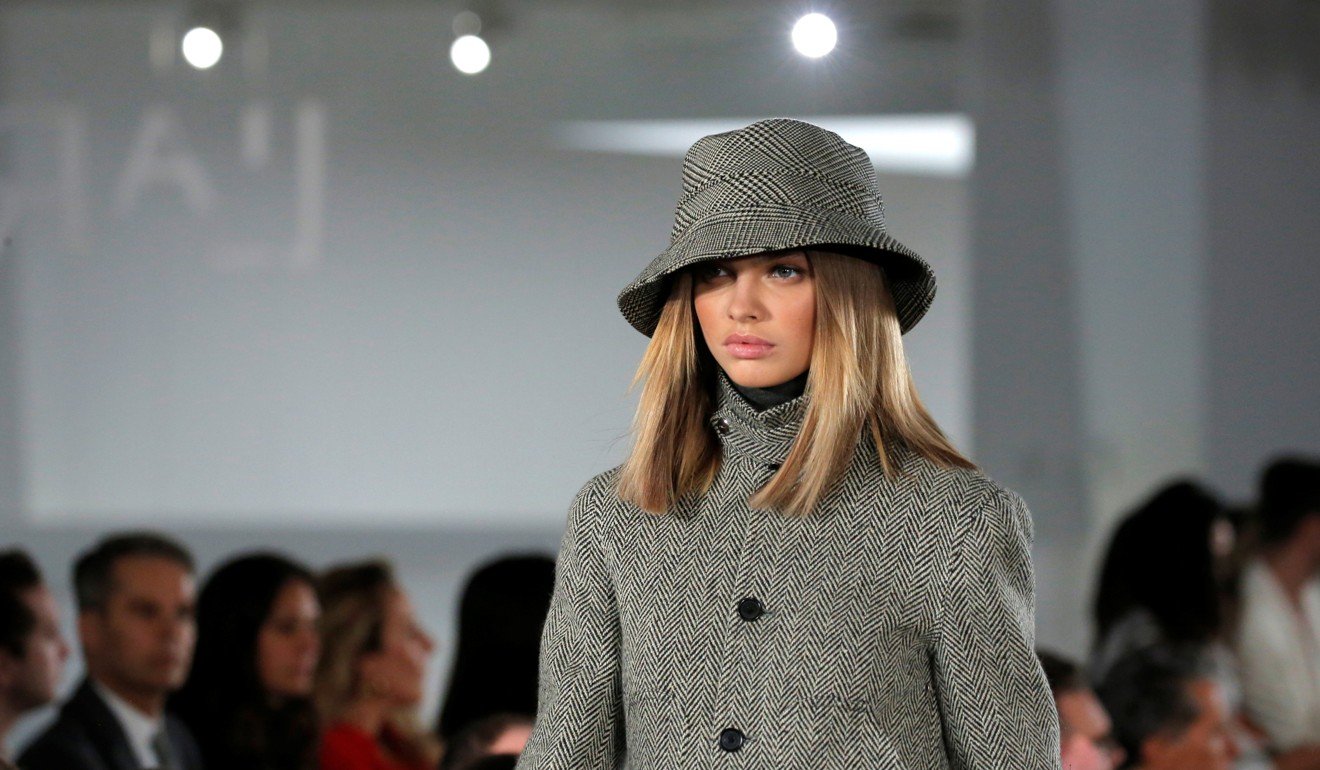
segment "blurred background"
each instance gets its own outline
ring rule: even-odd
[[[0,17],[0,538],[31,550],[66,603],[71,559],[104,532],[145,526],[177,535],[207,568],[237,550],[274,547],[316,565],[380,554],[391,558],[442,648],[431,679],[431,712],[446,675],[457,591],[470,568],[502,552],[555,551],[570,498],[589,477],[622,461],[633,402],[627,388],[646,341],[619,317],[613,297],[666,243],[685,148],[699,136],[775,115],[816,121],[869,150],[880,174],[890,231],[933,263],[940,283],[934,310],[906,339],[920,392],[947,431],[990,475],[1023,495],[1035,514],[1039,641],[1080,657],[1088,646],[1090,585],[1112,522],[1173,476],[1194,476],[1232,501],[1250,502],[1259,467],[1279,452],[1320,452],[1320,147],[1320,3],[1310,0],[1116,2],[929,0],[730,0],[726,2],[343,0],[4,0]],[[794,49],[793,23],[813,10],[833,19],[838,45],[814,59]],[[207,40],[180,43],[199,24],[213,29],[224,49],[209,67]]]

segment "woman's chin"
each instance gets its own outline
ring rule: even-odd
[[[735,361],[724,367],[725,372],[731,382],[739,387],[748,388],[769,388],[784,384],[799,376],[802,372],[791,372],[777,366],[767,366],[758,361]]]

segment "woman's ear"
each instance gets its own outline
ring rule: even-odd
[[[1320,511],[1315,511],[1305,515],[1302,520],[1301,525],[1296,528],[1299,535],[1308,542],[1320,547]]]
[[[19,665],[19,661],[7,650],[0,650],[0,694],[6,694],[12,688],[17,675]]]
[[[380,664],[381,654],[377,652],[369,652],[359,655],[354,667],[357,684],[358,695],[375,696],[381,676],[380,671]]]

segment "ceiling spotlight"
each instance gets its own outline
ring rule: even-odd
[[[209,69],[219,61],[223,52],[223,43],[219,34],[210,28],[203,26],[192,27],[183,37],[181,48],[183,57],[190,65],[199,70]]]
[[[820,58],[831,52],[837,43],[837,30],[835,24],[826,16],[820,13],[810,13],[798,19],[791,32],[792,42],[799,53],[810,58]]]
[[[459,37],[455,40],[450,49],[450,57],[453,64],[462,74],[475,75],[485,70],[491,61],[491,52],[487,43],[479,36],[472,34],[468,34]]]

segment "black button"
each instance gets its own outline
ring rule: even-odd
[[[775,471],[775,472],[779,471],[781,467],[781,463],[769,463],[765,466],[771,471]]]
[[[758,619],[764,614],[765,610],[764,606],[761,601],[753,597],[746,597],[739,602],[737,606],[737,610],[741,619],[748,622],[754,621]]]
[[[728,435],[731,431],[731,427],[728,421],[723,418],[719,418],[714,421],[714,426],[717,432],[722,435]]]
[[[746,740],[744,734],[739,730],[735,728],[727,728],[720,733],[719,740],[719,745],[721,749],[727,752],[735,752],[741,749],[744,745]]]

